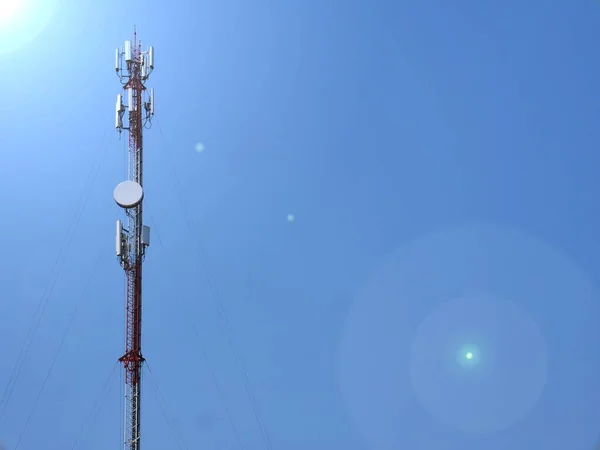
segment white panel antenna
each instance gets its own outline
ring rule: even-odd
[[[122,94],[118,94],[117,97],[116,107],[118,112],[123,112],[125,109],[122,99]]]
[[[145,246],[150,246],[150,227],[145,225],[142,226],[141,244]]]
[[[129,88],[128,89],[128,107],[130,112],[132,112],[135,110],[134,99],[133,101],[134,95],[134,91],[131,87]]]
[[[129,63],[130,62],[132,61],[132,45],[131,41],[127,40],[126,42],[125,40],[125,61]]]
[[[115,126],[117,129],[122,128],[122,114],[125,108],[124,107],[122,101],[122,95],[118,93],[117,98],[115,116]]]
[[[115,68],[116,72],[119,72],[121,67],[120,66],[120,59],[121,53],[120,55],[120,51],[117,47],[115,55]]]
[[[123,252],[123,231],[122,222],[119,220],[117,220],[116,225],[116,254],[117,256],[121,256]]]
[[[148,65],[151,70],[154,69],[154,49],[151,45],[149,48],[148,55]]]
[[[154,90],[152,87],[150,90],[150,115],[153,116],[154,116]]]

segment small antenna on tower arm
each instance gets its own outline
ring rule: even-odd
[[[124,367],[126,400],[124,445],[127,450],[140,450],[141,381],[142,365],[144,361],[141,344],[142,306],[142,266],[147,249],[150,244],[150,228],[143,224],[142,203],[144,197],[143,182],[143,129],[150,124],[154,113],[154,90],[150,89],[148,94],[145,84],[154,68],[154,51],[153,46],[143,53],[134,28],[134,41],[125,41],[124,47],[115,51],[115,70],[122,84],[122,91],[117,96],[115,111],[115,126],[120,135],[125,129],[128,133],[129,179],[120,183],[114,190],[114,200],[124,211],[126,221],[116,220],[116,255],[126,274],[126,346],[124,355],[119,359]],[[126,93],[127,105],[122,102]]]

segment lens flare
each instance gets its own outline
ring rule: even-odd
[[[37,37],[47,26],[55,12],[59,0],[0,0],[0,55],[10,53],[19,49]]]
[[[18,16],[22,14],[25,7],[25,1],[13,0],[3,0],[0,4],[0,29],[4,28],[19,18]]]

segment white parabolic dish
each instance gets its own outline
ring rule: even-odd
[[[113,195],[116,202],[120,207],[125,208],[132,208],[138,205],[142,201],[143,197],[143,191],[142,187],[138,183],[134,181],[128,180],[129,181],[124,181],[118,184],[114,190],[114,194]]]

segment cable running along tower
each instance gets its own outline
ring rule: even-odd
[[[116,50],[115,69],[123,86],[123,92],[117,96],[115,120],[115,126],[120,135],[123,130],[128,131],[128,180],[122,182],[114,189],[114,200],[124,210],[126,218],[125,224],[119,219],[116,224],[116,254],[126,274],[126,317],[125,352],[119,360],[124,365],[125,391],[125,407],[124,448],[128,450],[140,450],[141,375],[144,359],[141,346],[142,304],[142,265],[146,250],[149,245],[150,229],[143,224],[142,204],[143,198],[143,129],[149,127],[154,113],[154,93],[152,89],[147,95],[145,84],[154,67],[154,50],[151,46],[143,53],[135,32],[133,41],[126,41],[124,47]],[[123,103],[125,95],[127,99],[127,105]],[[122,123],[127,115],[127,124]]]

